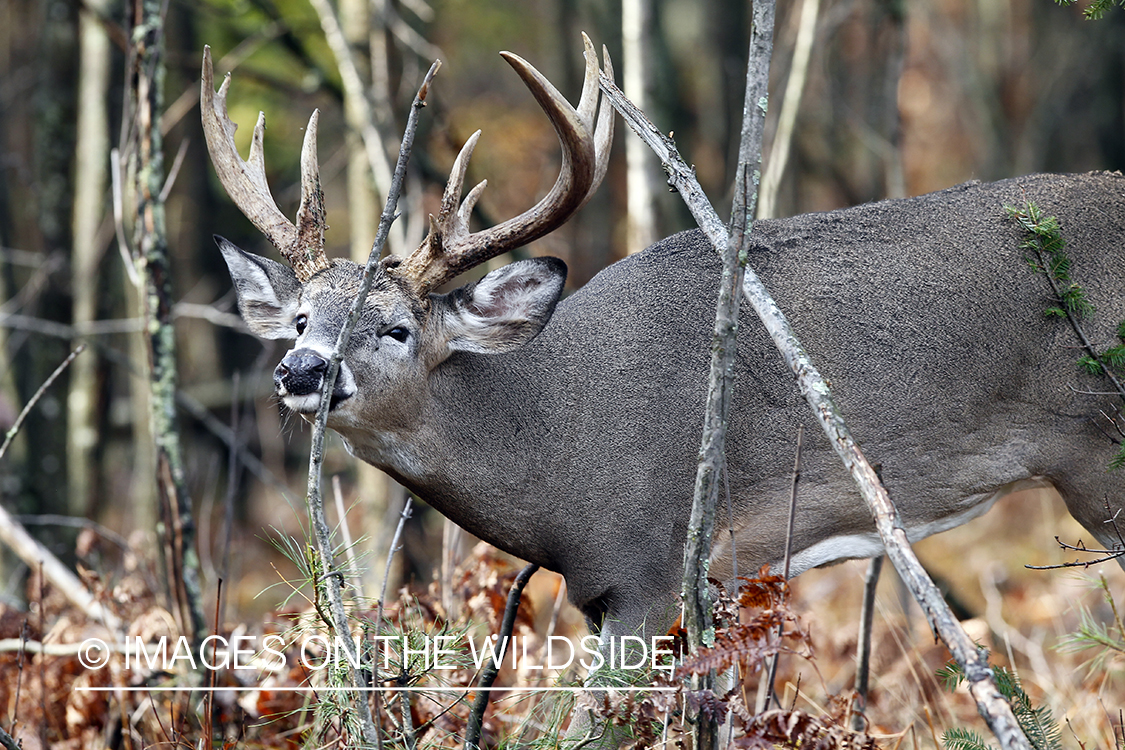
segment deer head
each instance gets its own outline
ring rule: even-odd
[[[513,53],[500,53],[521,77],[550,120],[562,146],[562,169],[553,187],[539,203],[524,213],[478,233],[469,231],[469,218],[487,182],[478,183],[461,200],[468,162],[481,132],[471,135],[455,160],[437,217],[431,216],[428,236],[408,258],[389,256],[381,261],[359,325],[344,356],[333,396],[331,426],[341,430],[353,428],[379,434],[397,427],[418,410],[427,374],[455,351],[495,353],[513,350],[536,336],[551,315],[565,281],[566,265],[551,257],[513,263],[445,295],[434,290],[461,273],[500,254],[544,236],[568,220],[588,200],[605,175],[613,127],[611,108],[604,104],[596,124],[598,61],[592,44],[584,34],[586,70],[579,106],[573,107],[535,68]],[[222,238],[216,238],[235,283],[240,311],[252,331],[263,338],[297,340],[275,371],[275,388],[289,408],[303,414],[315,412],[329,355],[364,270],[348,260],[328,260],[324,248],[325,219],[316,152],[317,111],[310,118],[301,154],[302,198],[294,225],[275,204],[266,180],[263,156],[264,115],[259,115],[247,162],[239,156],[232,138],[237,127],[229,118],[226,105],[230,74],[215,93],[210,51],[205,47],[202,74],[203,128],[217,175],[232,200],[278,250],[289,266],[244,251]],[[605,67],[612,74],[608,52]]]

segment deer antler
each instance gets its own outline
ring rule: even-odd
[[[226,100],[231,78],[228,72],[217,94],[214,89],[212,63],[209,47],[205,46],[203,58],[201,102],[203,128],[212,162],[221,183],[230,197],[249,220],[264,234],[293,268],[299,281],[305,282],[316,273],[330,266],[324,251],[325,216],[316,149],[318,110],[312,113],[306,131],[301,154],[302,196],[295,226],[277,207],[266,180],[262,140],[265,127],[264,113],[260,113],[254,132],[248,161],[243,161],[235,147],[234,136],[237,126],[228,116]]]
[[[407,281],[420,297],[457,275],[503,252],[528,243],[549,233],[565,222],[587,202],[605,175],[613,130],[613,109],[604,102],[595,129],[594,116],[599,95],[597,54],[588,37],[583,33],[586,65],[584,85],[577,109],[571,106],[547,79],[519,56],[506,52],[500,53],[520,76],[553,124],[563,149],[562,165],[559,176],[549,193],[529,211],[475,234],[468,231],[469,217],[488,181],[483,181],[470,190],[462,203],[461,196],[468,161],[480,135],[479,130],[467,140],[453,165],[437,217],[430,216],[430,231],[417,250],[404,260],[388,259],[387,266],[391,272]],[[612,64],[607,50],[603,49],[606,72],[612,77]]]

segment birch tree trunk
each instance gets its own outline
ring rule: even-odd
[[[74,171],[73,240],[71,261],[72,323],[77,330],[96,319],[98,298],[101,287],[96,281],[103,248],[98,229],[105,218],[109,137],[107,101],[112,56],[109,39],[97,15],[106,15],[110,6],[109,0],[91,0],[79,13],[80,51],[76,154]],[[88,516],[96,486],[94,451],[97,440],[97,358],[91,353],[75,361],[71,367],[67,410],[68,512],[76,516]]]
[[[653,47],[654,0],[622,0],[623,76],[623,91],[642,111],[651,112],[653,81],[653,69],[650,52]],[[639,139],[629,138],[626,142],[627,184],[627,219],[626,252],[632,254],[640,251],[657,241],[655,209],[656,179],[654,173],[655,167],[648,148]]]

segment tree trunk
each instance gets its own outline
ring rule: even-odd
[[[98,231],[105,218],[109,137],[107,101],[112,56],[109,39],[97,15],[106,15],[110,6],[109,0],[91,0],[79,14],[79,40],[80,50],[77,141],[75,155],[71,269],[72,323],[78,330],[96,319],[99,295],[103,287],[98,282],[98,270],[104,247]],[[97,357],[91,353],[74,361],[70,371],[70,387],[67,401],[68,423],[68,508],[71,515],[88,516],[97,484],[95,452],[98,437],[97,420]]]
[[[622,0],[623,91],[642,111],[651,112],[654,71],[649,51],[653,48],[653,0]],[[638,138],[626,138],[627,180],[627,219],[626,254],[639,252],[657,240],[655,202],[657,178],[654,172],[656,165],[649,149]]]
[[[135,158],[134,256],[142,275],[149,355],[150,416],[156,447],[156,478],[161,507],[161,527],[165,566],[182,633],[201,639],[207,632],[201,602],[198,556],[195,547],[195,528],[186,486],[175,399],[177,384],[175,341],[173,324],[170,268],[162,191],[164,183],[163,142],[158,120],[162,107],[163,25],[161,0],[139,0],[136,9],[133,66],[131,73],[137,147]]]

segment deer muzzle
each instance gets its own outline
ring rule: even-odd
[[[301,413],[314,413],[318,407],[324,378],[328,370],[328,356],[308,348],[290,350],[274,370],[274,382],[276,392],[291,410]],[[333,391],[330,408],[334,409],[341,402],[352,396],[354,392],[354,381],[346,364],[341,362],[340,369]]]

